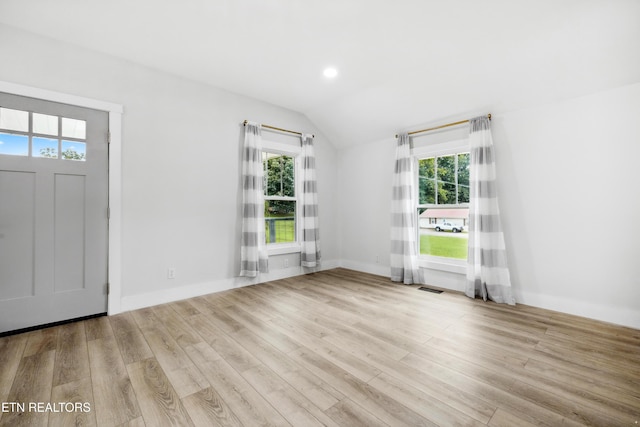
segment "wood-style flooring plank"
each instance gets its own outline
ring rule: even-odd
[[[201,370],[214,389],[221,395],[233,413],[235,413],[242,424],[247,426],[256,425],[291,426],[271,404],[270,404],[228,363],[223,359],[219,359],[208,363],[200,367]]]
[[[515,415],[504,410],[500,408],[498,408],[488,424],[488,426],[493,427],[512,427],[516,426],[521,427],[534,427],[538,425],[524,420]]]
[[[30,410],[29,404],[47,403],[51,402],[51,396],[55,358],[55,350],[39,351],[31,355],[22,358],[11,389],[7,398],[8,402],[23,403],[25,411],[18,410],[1,413],[0,426],[26,426],[30,427],[41,426],[46,426],[48,422],[49,412],[37,410]]]
[[[127,369],[141,409],[142,415],[146,423],[153,426],[169,425],[174,426],[190,426],[194,425],[184,406],[155,358],[150,358],[145,360],[128,364]]]
[[[515,380],[511,379],[507,376],[487,375],[482,368],[468,369],[468,365],[458,365],[458,361],[453,357],[445,353],[431,353],[425,352],[421,357],[412,353],[403,359],[404,362],[461,390],[465,390],[475,396],[498,408],[502,408],[512,413],[521,414],[523,419],[528,422],[549,426],[580,426],[581,424],[566,418],[562,415],[530,401],[524,396],[511,392],[511,388]]]
[[[242,375],[272,406],[277,407],[281,415],[294,426],[318,426],[337,427],[339,426],[311,401],[304,396],[301,392],[295,389],[270,369],[264,366],[260,365],[243,372]]]
[[[344,399],[333,406],[326,411],[327,415],[333,419],[338,425],[353,427],[390,427],[389,424],[385,423],[349,399]]]
[[[55,386],[86,378],[90,376],[89,358],[85,330],[85,324],[82,322],[75,322],[59,326],[56,350],[56,360],[55,364],[53,385]]]
[[[224,400],[213,388],[210,387],[189,395],[183,398],[182,401],[185,408],[196,426],[225,426],[242,427],[241,422],[229,407]]]
[[[230,307],[226,309],[227,313],[236,320],[242,324],[245,328],[266,339],[273,345],[283,352],[288,352],[297,349],[299,345],[285,334],[281,333],[273,328],[267,321],[261,321],[257,318],[254,315],[253,307],[243,305],[239,307]],[[272,315],[269,320],[273,319],[276,315]]]
[[[454,387],[447,381],[430,374],[428,370],[421,370],[417,367],[403,362],[401,363],[383,354],[373,354],[354,346],[348,350],[353,354],[376,367],[384,374],[388,374],[400,380],[405,384],[419,390],[420,394],[426,396],[435,403],[439,402],[443,406],[448,406],[480,422],[485,423],[492,417],[498,405],[491,404],[479,397],[474,395],[459,387]]]
[[[97,424],[101,426],[113,426],[122,424],[141,416],[139,405],[119,349],[114,337],[108,337],[89,341],[88,344],[91,374]]]
[[[309,349],[363,381],[368,381],[380,373],[380,371],[357,358],[353,356],[348,352],[341,350],[341,348],[310,333],[303,327],[298,326],[295,322],[291,322],[285,319],[277,318],[270,321],[270,322],[291,338],[299,342],[301,348]],[[290,354],[296,354],[297,350],[289,353]]]
[[[103,316],[95,318],[89,319],[83,322],[85,325],[85,329],[87,341],[113,336],[113,333],[109,319],[107,316]]]
[[[123,313],[109,317],[114,334],[115,339],[121,352],[124,363],[127,364],[153,357],[153,354],[131,313]]]
[[[356,403],[364,408],[389,425],[424,425],[427,420],[378,389],[361,380],[338,366],[325,359],[312,350],[302,348],[290,353],[298,362],[306,366]]]
[[[27,337],[25,333],[20,335],[8,336],[0,338],[0,367],[3,367],[0,370],[0,402],[8,402],[7,398],[11,388],[27,342]]]
[[[384,372],[368,383],[373,387],[385,393],[426,419],[440,426],[458,425],[473,426],[477,427],[487,425],[457,410],[441,401],[432,399],[430,396],[411,386],[406,384],[390,375],[386,375]]]
[[[159,306],[153,307],[153,311],[157,317],[161,318],[162,320],[161,324],[167,331],[180,347],[184,348],[188,346],[196,344],[203,341],[197,332],[175,311],[171,305],[167,304],[164,304]]]
[[[217,328],[213,322],[210,322],[211,318],[205,315],[197,315],[191,317],[189,320],[194,328],[199,331],[200,334],[216,353],[220,354],[230,364],[239,372],[241,372],[257,365],[260,363],[253,355],[227,335],[225,332]]]
[[[53,387],[51,399],[52,402],[65,402],[61,411],[49,413],[49,427],[86,426],[96,426],[97,422],[95,414],[91,380],[88,376],[81,379]]]
[[[48,328],[27,332],[26,335],[28,338],[27,345],[24,351],[24,356],[30,356],[42,352],[47,352],[56,349],[57,343],[57,335],[59,331],[59,327],[48,327]]]
[[[201,313],[191,304],[190,300],[182,300],[180,301],[176,301],[169,304],[182,318],[187,318],[193,315]]]
[[[253,354],[266,366],[270,368],[323,411],[334,405],[345,396],[319,377],[291,359],[288,355],[283,353],[259,336],[247,330],[242,330],[233,334],[233,338]]]

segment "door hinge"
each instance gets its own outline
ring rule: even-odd
[[[106,295],[109,295],[110,293],[110,283],[107,282],[106,285]]]
[[[110,207],[107,207],[107,218],[109,221],[110,217]]]
[[[110,144],[111,142],[111,133],[109,132],[107,132],[107,143]]]

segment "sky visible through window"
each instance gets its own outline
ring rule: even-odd
[[[0,132],[0,154],[19,156],[29,156],[29,137],[26,135],[13,134]],[[32,157],[58,157],[58,140],[54,138],[32,137]],[[61,144],[62,148],[63,158],[80,160],[80,158],[71,157],[63,153],[75,153],[82,158],[86,157],[86,144],[81,142],[62,140]]]
[[[4,133],[0,133],[0,154],[19,155],[24,156],[28,155],[28,137],[24,135],[17,135]]]

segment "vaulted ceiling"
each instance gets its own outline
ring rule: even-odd
[[[95,50],[304,113],[338,147],[386,138],[401,130],[487,112],[498,113],[591,93],[640,81],[640,0],[543,0],[529,1],[497,0],[324,0],[320,1],[288,0],[0,0],[0,22],[49,37]],[[326,66],[335,66],[339,71],[337,78],[328,81],[321,73]]]

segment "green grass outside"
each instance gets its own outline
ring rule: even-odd
[[[459,237],[452,237],[444,235],[429,235],[425,234],[420,236],[420,254],[462,259],[466,259],[467,257],[468,239]]]
[[[291,220],[279,220],[275,221],[275,243],[280,243],[295,242],[295,222],[292,218]],[[265,221],[266,242],[271,242],[269,225],[269,221]]]

